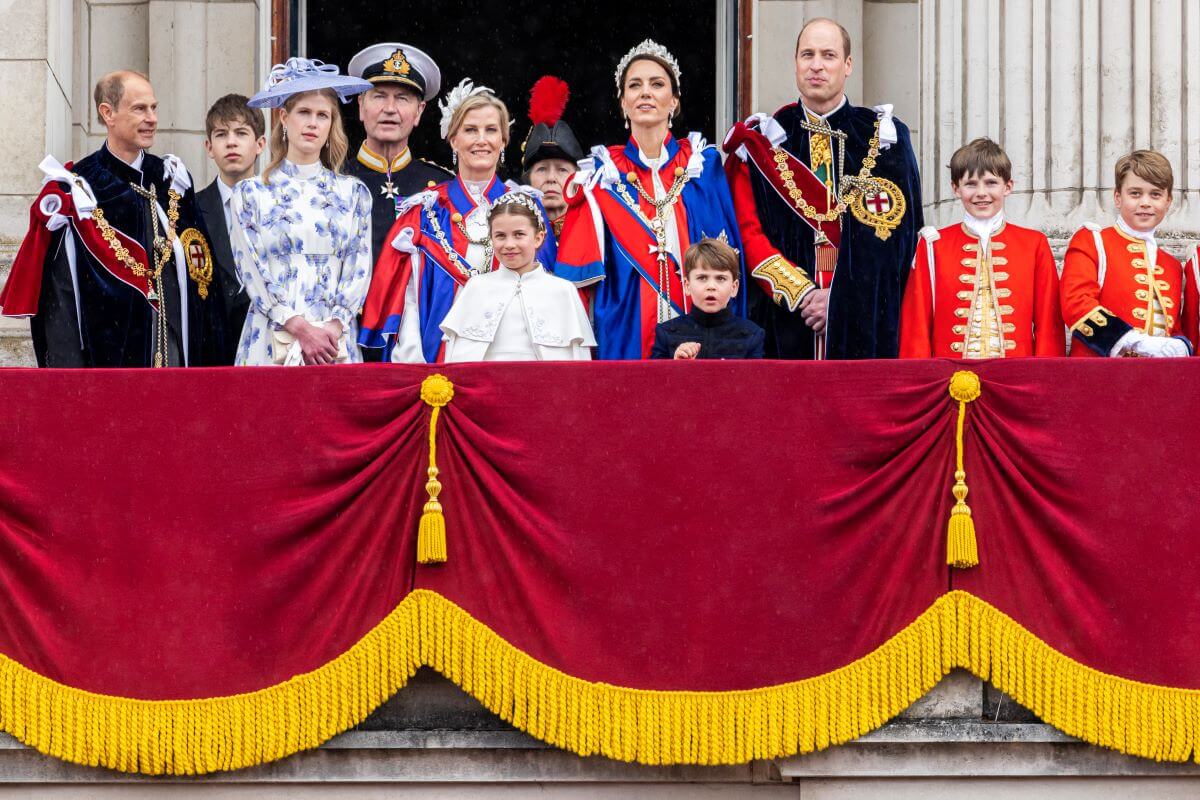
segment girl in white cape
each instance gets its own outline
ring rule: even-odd
[[[534,259],[546,236],[546,224],[532,196],[518,188],[498,198],[488,216],[491,242],[502,269],[472,277],[458,294],[440,327],[446,340],[445,362],[493,361],[590,360],[596,341],[576,286],[549,273]]]

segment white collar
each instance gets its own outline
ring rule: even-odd
[[[522,283],[541,276],[548,274],[540,263],[535,262],[534,268],[528,272],[523,274],[519,274],[515,271],[506,267],[502,266],[495,272],[501,275],[497,280],[510,283]]]
[[[841,102],[832,110],[824,114],[819,114],[810,109],[801,102],[802,109],[807,116],[811,116],[823,121],[843,108],[848,102],[848,96],[843,94]]]
[[[995,233],[999,231],[1005,221],[1004,211],[1002,210],[990,218],[979,218],[965,211],[963,222],[964,226],[986,244]]]
[[[1156,229],[1148,232],[1138,231],[1133,228],[1119,215],[1116,216],[1116,227],[1128,236],[1145,242],[1148,246],[1157,247],[1156,236]]]
[[[297,164],[293,162],[287,161],[293,173],[294,177],[304,180],[310,179],[319,175],[325,167],[319,159],[311,164]]]
[[[141,173],[145,155],[145,150],[139,150],[138,154],[132,162],[126,162],[107,146],[107,140],[105,140],[104,146],[113,157],[135,170]]]
[[[462,183],[470,195],[477,205],[482,205],[481,201],[484,197],[487,189],[490,184],[492,179],[481,181],[473,181],[463,178]]]
[[[216,181],[218,189],[219,195],[221,199],[222,205],[228,204],[231,199],[233,192],[233,188],[227,185],[219,175]]]
[[[641,161],[653,172],[657,172],[666,161],[668,154],[664,143],[660,150],[660,155],[656,158],[650,158],[638,145],[638,155]]]

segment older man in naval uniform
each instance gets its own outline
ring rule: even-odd
[[[424,51],[403,43],[380,43],[363,49],[350,60],[348,70],[351,75],[365,79],[372,84],[372,88],[358,96],[359,115],[367,135],[354,160],[347,161],[346,172],[362,180],[371,192],[373,199],[372,234],[372,259],[376,261],[395,220],[399,201],[453,177],[452,173],[437,165],[414,157],[409,146],[409,138],[421,119],[427,103],[439,93],[441,82],[440,69]]]

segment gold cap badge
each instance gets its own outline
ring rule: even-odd
[[[383,62],[384,72],[406,76],[411,72],[411,66],[407,60],[402,49],[396,49],[389,59]]]

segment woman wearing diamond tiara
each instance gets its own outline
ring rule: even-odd
[[[682,255],[690,244],[707,237],[721,238],[740,252],[740,235],[719,152],[695,132],[677,141],[669,129],[680,108],[680,70],[674,57],[660,45],[648,39],[630,51],[620,62],[615,75],[620,107],[632,134],[625,145],[594,148],[565,191],[568,207],[555,274],[581,285],[594,284],[591,300],[600,359],[639,359],[649,357],[657,324],[688,312],[691,303],[683,290]],[[745,316],[744,292],[729,305],[737,315]],[[743,262],[741,284],[747,285]]]
[[[356,319],[370,282],[372,197],[362,181],[339,173],[349,148],[338,105],[372,86],[367,81],[340,74],[336,66],[294,57],[272,69],[266,87],[247,102],[252,107],[282,108],[271,134],[271,160],[261,177],[239,182],[230,200],[235,223],[231,242],[239,276],[252,303],[241,336],[235,363],[241,365],[315,365],[362,360],[356,344]]]
[[[496,361],[590,360],[590,348],[597,344],[577,289],[571,283],[548,273],[535,257],[547,234],[546,218],[531,191],[517,189],[497,199],[488,216],[490,234],[502,269],[475,277],[462,289],[440,327],[446,339],[445,362]]]
[[[493,203],[511,189],[497,177],[497,167],[504,163],[504,148],[509,144],[510,116],[506,105],[488,88],[465,79],[441,102],[441,134],[451,147],[457,177],[411,197],[400,204],[398,218],[385,239],[365,305],[359,339],[361,346],[384,349],[383,360],[407,363],[432,363],[444,360],[441,324],[459,291],[472,276],[493,271],[497,265],[489,235],[487,216]],[[551,233],[538,252],[539,261],[553,265],[557,247]]]

